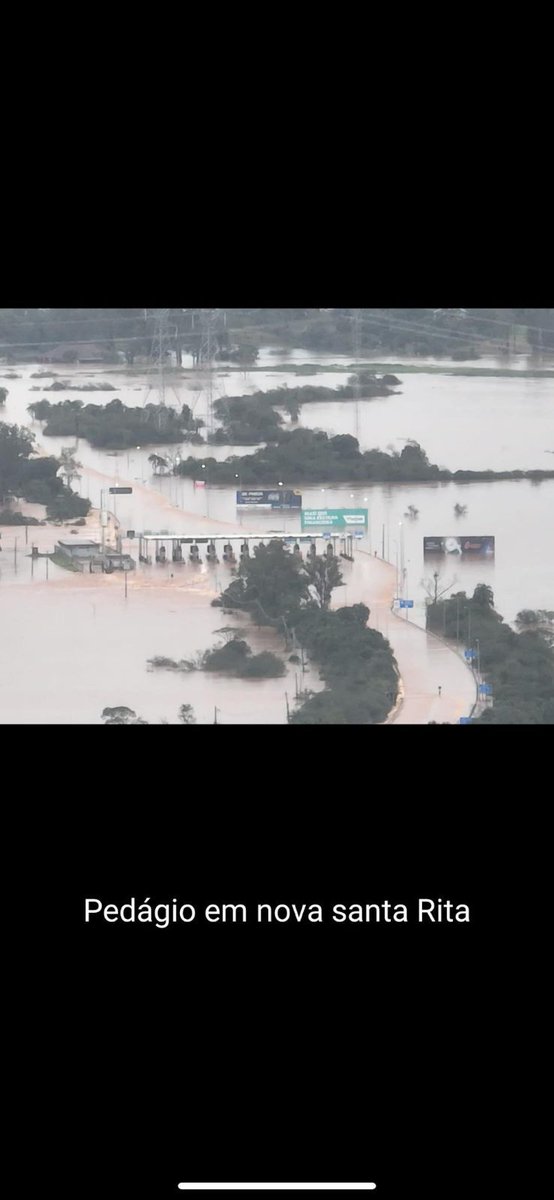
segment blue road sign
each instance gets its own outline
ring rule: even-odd
[[[460,724],[468,724],[472,723],[472,719],[468,717],[462,717],[458,720]]]
[[[479,692],[484,695],[491,695],[493,690],[491,685],[487,684],[479,684]]]
[[[469,661],[473,660],[476,656],[476,652],[471,649],[469,649],[464,651],[464,655],[465,659]]]
[[[399,608],[414,608],[414,600],[408,600],[400,599],[399,604]]]

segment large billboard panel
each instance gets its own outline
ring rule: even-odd
[[[320,509],[316,510],[304,509],[302,513],[302,530],[308,530],[318,528],[323,528],[327,530],[361,529],[368,530],[368,509]]]
[[[236,508],[256,509],[264,511],[273,511],[278,510],[283,511],[294,510],[300,512],[302,505],[302,495],[298,492],[290,490],[272,489],[274,490],[240,490],[236,492]]]
[[[424,537],[424,555],[448,555],[475,556],[492,558],[495,554],[495,536],[465,536],[437,537]]]

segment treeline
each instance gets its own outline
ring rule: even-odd
[[[480,583],[470,599],[464,591],[429,605],[427,609],[427,624],[428,628],[475,650],[477,646],[481,673],[493,689],[493,704],[476,720],[475,724],[554,724],[554,612],[519,612],[516,622],[520,632],[515,632],[495,609],[492,588]]]
[[[364,604],[358,604],[331,612],[307,611],[300,615],[295,626],[296,635],[309,654],[320,665],[320,677],[326,681],[326,689],[309,697],[291,717],[291,724],[374,724],[383,722],[396,700],[398,688],[398,676],[392,651],[388,642],[379,632],[366,626],[371,612]]]
[[[239,313],[228,312],[229,324],[241,330],[244,338],[255,338],[259,344],[261,335],[259,325],[266,331],[263,335],[269,341],[286,346],[341,353],[401,352],[422,356],[446,356],[458,359],[478,359],[482,353],[500,353],[518,349],[554,351],[554,309],[476,309],[367,308],[359,310],[347,309],[312,310],[286,309],[248,310]]]
[[[389,644],[379,632],[366,628],[370,610],[361,603],[331,612],[329,607],[334,589],[343,585],[338,560],[332,555],[309,557],[306,562],[286,549],[281,540],[257,547],[255,556],[243,555],[238,575],[216,603],[227,609],[248,611],[257,624],[269,626],[283,631],[289,645],[304,647],[313,661],[317,663],[326,686],[322,693],[302,693],[300,706],[290,718],[291,724],[371,724],[383,721],[396,700],[398,681],[395,661]],[[295,653],[293,661],[300,661]]]
[[[44,432],[46,436],[70,436],[86,438],[93,446],[117,449],[168,443],[200,442],[204,439],[197,432],[204,422],[194,418],[191,410],[185,403],[180,411],[161,405],[148,404],[141,408],[125,406],[120,399],[114,399],[106,405],[86,404],[79,400],[68,400],[54,404],[46,400],[39,400],[28,406],[28,410],[35,419],[46,422]]]
[[[361,453],[357,439],[349,435],[330,436],[323,432],[306,429],[291,431],[277,431],[275,444],[261,448],[253,454],[240,457],[233,456],[220,463],[212,458],[205,458],[203,476],[209,484],[234,485],[239,474],[242,486],[269,485],[281,479],[291,483],[340,483],[452,481],[467,482],[524,479],[540,480],[554,478],[554,471],[449,471],[429,462],[428,456],[418,443],[410,442],[399,452],[388,453],[375,449]],[[174,469],[176,474],[195,478],[198,472],[198,461],[189,456]]]
[[[303,404],[359,399],[364,400],[393,395],[392,387],[400,382],[393,375],[380,378],[369,372],[361,372],[350,377],[347,384],[333,388],[310,385],[295,387],[280,387],[235,397],[223,397],[214,402],[214,413],[222,426],[208,439],[211,444],[249,445],[278,440],[283,420],[276,408],[283,408],[295,422],[298,418]]]
[[[34,437],[29,431],[16,425],[0,423],[0,507],[8,504],[14,499],[21,499],[46,506],[48,518],[52,520],[72,519],[85,517],[91,506],[89,499],[82,499],[67,486],[57,474],[61,464],[56,457],[32,458],[34,451]],[[12,517],[18,518],[9,509],[2,513],[3,523],[12,523]]]
[[[554,309],[423,309],[419,308],[311,309],[265,309],[226,310],[226,318],[214,332],[214,353],[221,358],[232,358],[247,365],[257,357],[253,349],[266,341],[272,344],[341,353],[380,351],[476,358],[484,352],[526,348],[554,352]],[[116,357],[118,348],[124,350],[130,363],[136,355],[155,353],[156,321],[152,309],[0,309],[0,354],[18,361],[55,345],[95,341],[102,347],[107,362]],[[172,347],[197,352],[202,342],[200,310],[169,309],[168,326]]]

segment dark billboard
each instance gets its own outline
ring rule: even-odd
[[[424,555],[448,555],[475,556],[492,558],[495,554],[495,536],[465,536],[437,537],[424,537]]]
[[[282,510],[280,511],[293,510],[300,512],[302,506],[302,494],[291,490],[272,489],[274,490],[241,490],[236,492],[236,508],[246,508],[267,511]]]

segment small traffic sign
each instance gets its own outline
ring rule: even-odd
[[[468,717],[462,717],[458,720],[460,724],[468,724],[472,723],[472,719]]]
[[[132,487],[109,487],[109,494],[132,494],[133,491]]]

